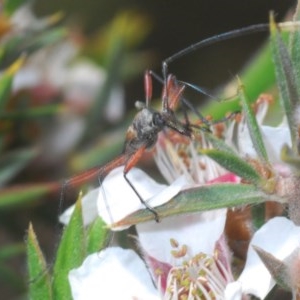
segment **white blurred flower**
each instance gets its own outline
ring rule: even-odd
[[[27,4],[20,6],[13,14],[10,19],[11,24],[14,32],[19,32],[30,31],[41,30],[47,27],[48,26],[59,17],[59,15],[55,15],[48,17],[41,18],[37,18],[34,14],[32,10],[32,5],[31,3],[27,3]]]
[[[235,283],[231,283],[227,288],[227,293],[232,293],[231,295],[235,293],[241,297],[236,299],[242,299],[242,294],[250,294],[254,295],[260,299],[264,299],[273,287],[275,283],[270,273],[252,246],[256,246],[271,254],[282,262],[291,255],[294,251],[300,247],[300,227],[293,224],[293,222],[284,217],[275,217],[262,226],[254,235],[250,243],[247,256],[246,264],[242,273]]]
[[[106,71],[90,60],[86,59],[75,59],[79,52],[79,46],[74,43],[71,39],[67,39],[52,46],[38,50],[29,57],[24,65],[15,75],[13,81],[13,90],[15,93],[24,89],[28,90],[37,103],[41,105],[44,103],[50,103],[56,99],[61,98],[66,108],[56,115],[51,126],[45,127],[39,143],[39,145],[43,150],[43,159],[50,160],[53,158],[62,156],[68,153],[77,143],[80,139],[85,129],[86,123],[85,116],[99,95],[106,82]],[[102,114],[108,121],[113,122],[118,120],[123,116],[124,110],[124,94],[122,86],[118,85],[112,90],[106,105]]]
[[[73,300],[111,299],[138,300],[151,300],[160,299],[158,292],[154,286],[150,276],[144,263],[140,257],[132,250],[113,247],[91,255],[86,258],[81,267],[70,271],[69,278]]]

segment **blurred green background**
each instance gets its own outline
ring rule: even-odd
[[[103,90],[97,93],[96,98],[101,100],[91,109],[87,109],[65,99],[61,90],[52,91],[49,87],[42,84],[35,91],[28,87],[13,94],[8,92],[8,103],[3,109],[0,121],[1,145],[3,167],[11,159],[11,166],[17,159],[24,164],[2,185],[3,189],[0,199],[4,199],[6,188],[11,188],[7,193],[15,192],[14,186],[21,183],[28,188],[28,184],[53,183],[94,165],[103,163],[121,152],[125,131],[134,113],[134,101],[144,99],[143,71],[148,68],[161,74],[161,61],[184,47],[210,36],[223,32],[253,24],[268,22],[269,11],[274,10],[277,20],[282,20],[296,1],[251,1],[207,0],[117,1],[41,1],[32,2],[32,11],[39,17],[49,16],[59,11],[63,12],[64,16],[57,26],[68,29],[68,34],[57,39],[69,39],[76,42],[79,49],[76,59],[85,57],[108,73]],[[0,294],[2,299],[26,299],[26,267],[24,251],[24,239],[29,222],[32,222],[42,249],[50,265],[59,237],[58,213],[62,210],[59,189],[46,186],[51,193],[42,193],[24,201],[19,199],[14,206],[11,202],[0,207]],[[186,56],[169,66],[169,70],[182,80],[196,84],[209,90],[212,94],[216,93],[219,86],[232,79],[241,69],[266,38],[266,34],[260,33],[214,45]],[[62,153],[56,152],[52,148],[55,139],[50,139],[49,129],[60,128],[62,119],[67,123],[85,121],[84,133],[73,147]],[[103,111],[108,97],[116,86],[120,86],[125,100],[125,112],[116,120],[106,119]],[[19,55],[22,49],[29,49],[29,45],[21,43],[20,49],[16,50],[17,45],[11,46],[16,54],[10,56],[10,51],[1,61],[3,71]],[[70,190],[62,205],[68,206],[74,202],[76,193]],[[191,98],[194,103],[201,104],[204,100],[204,96],[191,92]],[[39,70],[52,61],[46,52],[38,66]],[[160,98],[161,88],[159,83],[155,83],[154,98]],[[21,38],[28,41],[35,35],[27,31]],[[50,37],[46,45],[40,42],[42,48],[52,47]],[[13,199],[17,199],[25,190],[21,189]],[[43,95],[48,94],[46,103],[41,101]],[[27,118],[24,111],[33,113]],[[36,108],[46,108],[43,113]],[[69,117],[68,108],[74,113]],[[51,35],[47,31],[46,38]],[[127,11],[127,18],[123,13]],[[25,153],[19,151],[26,149]]]

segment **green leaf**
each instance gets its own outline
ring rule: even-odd
[[[202,148],[201,153],[207,155],[226,169],[231,172],[249,181],[250,182],[258,185],[263,183],[262,180],[263,180],[253,167],[243,159],[234,154],[214,149],[203,149]]]
[[[66,38],[68,33],[68,30],[64,27],[57,27],[55,28],[51,28],[43,31],[37,35],[36,35],[31,39],[29,41],[26,46],[26,51],[32,52],[44,47],[51,46],[56,43]]]
[[[50,279],[47,266],[43,255],[41,251],[33,229],[31,223],[28,230],[27,245],[27,257],[29,280],[29,298],[33,300],[46,299],[52,299],[52,293]]]
[[[63,107],[59,104],[55,104],[51,105],[44,105],[40,107],[36,107],[25,109],[20,110],[20,111],[16,110],[12,111],[0,111],[0,120],[12,120],[19,119],[17,120],[23,119],[42,118],[40,117],[51,116],[57,114],[61,112]]]
[[[294,112],[297,105],[299,101],[298,93],[296,83],[296,78],[294,70],[289,54],[285,45],[279,33],[275,23],[271,15],[270,27],[271,31],[271,43],[275,68],[276,77],[280,95],[281,104],[285,110],[292,139],[293,148],[297,147],[296,146],[297,134],[297,127],[295,124]]]
[[[206,139],[211,143],[214,148],[220,151],[231,153],[233,156],[235,153],[232,147],[228,146],[225,142],[224,140],[218,138],[212,134],[210,133],[203,132],[203,135],[204,133]]]
[[[190,189],[181,192],[174,198],[165,204],[155,208],[160,218],[179,214],[200,212],[214,209],[261,203],[262,201],[270,200],[271,196],[264,193],[258,189],[254,185],[240,184],[213,184]],[[128,226],[154,219],[153,213],[146,209],[140,210],[128,216],[124,219],[112,225],[112,228],[122,226]]]
[[[55,299],[72,299],[70,287],[68,279],[68,274],[70,270],[79,267],[82,263],[85,257],[86,251],[86,245],[82,214],[81,197],[80,197],[75,206],[75,209],[71,217],[69,224],[65,228],[61,239],[56,258],[53,270],[53,294]]]
[[[0,184],[2,185],[11,179],[27,165],[37,154],[37,149],[22,149],[11,152],[10,152],[1,156],[0,161]]]
[[[10,39],[3,45],[1,53],[2,55],[1,60],[2,64],[6,64],[13,61],[21,55],[25,53],[27,56],[40,49],[44,47],[51,46],[65,38],[66,38],[68,32],[65,28],[61,27],[56,27],[58,28],[53,28],[45,30],[41,32],[28,32],[24,35],[16,36]]]
[[[7,103],[9,99],[9,96],[11,89],[13,77],[11,74],[5,74],[1,77],[0,82],[0,111],[4,111],[3,110]]]
[[[293,29],[289,37],[289,50],[291,57],[292,62],[294,67],[296,78],[297,88],[299,96],[300,94],[300,32],[297,28]],[[300,7],[298,3],[293,20],[295,21],[299,21],[300,19]]]
[[[109,240],[111,233],[106,224],[101,218],[97,218],[90,227],[87,234],[87,253],[89,254],[100,251],[102,249],[106,247],[107,243]]]
[[[16,60],[8,69],[6,69],[2,76],[0,78],[0,113],[4,109],[9,99],[9,95],[11,90],[12,83],[14,75],[20,68],[23,64],[25,59],[24,56],[22,56]]]
[[[255,245],[252,246],[256,252],[263,263],[270,273],[272,277],[277,283],[278,285],[287,290],[291,290],[292,286],[291,277],[289,268],[288,264],[284,264],[286,263],[277,258],[270,253]],[[296,262],[298,254],[298,249],[295,249],[290,255],[290,257],[294,257]]]
[[[260,129],[255,116],[249,100],[246,95],[243,87],[241,83],[240,81],[240,83],[239,96],[241,100],[243,109],[243,112],[245,115],[247,125],[253,145],[259,157],[262,161],[267,163],[269,162],[267,152],[265,148],[265,147]]]
[[[48,193],[53,192],[57,192],[61,188],[61,184],[57,182],[52,183],[36,184],[21,185],[5,188],[0,189],[0,208],[7,208],[13,205],[17,205],[24,204],[31,201],[35,200],[39,197]]]
[[[17,71],[21,68],[25,61],[25,57],[26,56],[22,55],[17,59],[7,68],[3,74],[0,79],[0,111],[2,111],[5,107],[9,100],[10,96],[11,88],[14,76]]]
[[[4,7],[3,7],[6,14],[10,15],[14,13],[20,6],[28,2],[27,0],[8,0],[4,1]]]

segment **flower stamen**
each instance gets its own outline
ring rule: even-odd
[[[190,259],[185,261],[179,266],[172,268],[169,273],[167,283],[167,287],[165,295],[165,299],[221,299],[223,295],[223,292],[228,282],[228,278],[226,269],[218,259],[217,255],[210,256],[203,253],[199,253]],[[183,245],[178,252],[183,249],[187,250],[187,246]]]

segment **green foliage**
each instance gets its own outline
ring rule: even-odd
[[[74,28],[70,31],[63,20],[61,12],[41,18],[35,18],[30,1],[22,0],[6,0],[1,8],[0,37],[1,41],[0,52],[0,179],[0,217],[4,232],[23,231],[20,224],[30,217],[35,224],[35,219],[49,218],[58,212],[56,208],[52,211],[37,212],[42,204],[49,205],[50,196],[56,202],[60,201],[61,179],[77,171],[108,161],[121,151],[124,135],[124,125],[115,126],[115,135],[112,142],[106,142],[102,139],[95,140],[112,126],[105,114],[105,109],[112,92],[123,80],[134,76],[144,70],[148,64],[150,55],[138,52],[134,49],[144,39],[150,28],[150,23],[142,14],[128,11],[121,13],[100,30],[94,40],[84,37],[85,43],[78,43],[75,38],[83,34]],[[28,230],[27,252],[29,279],[29,293],[31,299],[66,299],[71,297],[67,277],[69,270],[80,265],[87,253],[98,251],[107,243],[108,233],[99,219],[88,229],[83,228],[79,203],[72,223],[64,232],[53,269],[47,266],[32,228]],[[66,94],[74,74],[70,72],[72,66],[78,62],[78,58],[88,61],[105,77],[104,82],[96,95],[87,100],[83,95],[80,104]],[[13,251],[19,244],[0,247],[0,278],[14,289],[24,293],[25,288],[25,280],[5,262],[20,255],[20,252]],[[55,152],[65,140],[59,136],[68,121],[84,125],[77,142],[63,153]],[[23,9],[24,17],[18,19],[23,24],[19,29],[16,17],[12,23],[11,18],[19,9]],[[13,257],[3,255],[6,249],[10,249]],[[71,137],[73,133],[69,131],[66,135]],[[84,103],[85,108],[79,107]]]
[[[150,56],[134,50],[151,28],[147,19],[136,13],[126,12],[120,14],[97,33],[95,38],[78,48],[79,55],[75,55],[71,63],[75,63],[78,56],[92,60],[96,66],[105,70],[105,78],[102,86],[88,108],[64,103],[60,100],[65,96],[63,90],[58,90],[46,101],[29,90],[12,92],[12,85],[16,75],[26,64],[30,64],[39,50],[46,52],[61,41],[73,41],[69,31],[65,26],[59,26],[55,23],[61,19],[61,14],[53,15],[45,19],[44,26],[29,29],[19,34],[10,32],[9,16],[27,1],[17,0],[5,1],[3,9],[5,16],[5,32],[10,33],[0,47],[0,65],[3,70],[0,77],[0,182],[3,187],[0,192],[0,211],[34,205],[46,195],[53,193],[53,198],[59,200],[60,182],[53,182],[52,169],[43,165],[43,159],[48,149],[40,146],[44,140],[51,139],[48,129],[56,126],[58,118],[64,120],[70,115],[85,124],[74,150],[56,158],[71,164],[71,170],[63,170],[64,174],[80,171],[111,159],[120,151],[124,136],[125,123],[115,127],[114,141],[107,142],[103,139],[95,142],[95,137],[107,132],[107,128],[111,125],[105,118],[105,108],[114,89],[124,80],[141,72],[149,66]],[[253,62],[241,76],[244,87],[239,89],[239,95],[232,101],[214,104],[204,109],[204,113],[210,113],[217,119],[222,117],[229,111],[236,111],[240,109],[239,100],[241,100],[247,124],[255,150],[263,163],[269,162],[261,134],[250,105],[259,95],[275,85],[275,72],[282,104],[288,117],[289,126],[293,135],[293,149],[284,148],[283,155],[290,164],[299,164],[299,157],[296,152],[297,134],[293,112],[299,101],[300,87],[300,55],[299,47],[300,35],[298,29],[291,35],[288,49],[274,23],[271,21],[271,43],[274,63],[272,63],[269,45],[264,48]],[[79,267],[87,255],[105,248],[109,237],[109,232],[102,220],[98,219],[86,229],[83,224],[81,203],[79,199],[70,221],[62,235],[53,266],[48,266],[31,224],[28,229],[27,246],[27,254],[29,293],[30,299],[72,299],[68,279],[69,270]],[[179,214],[199,212],[219,208],[262,203],[270,199],[278,200],[264,191],[266,181],[260,174],[224,142],[208,133],[203,133],[214,148],[201,151],[227,169],[242,177],[248,184],[219,184],[186,190],[167,203],[156,209],[161,218]],[[4,250],[10,249],[16,255],[25,250],[12,245],[7,248],[0,248],[0,276],[9,278],[9,281],[18,283],[10,269],[6,268],[5,261],[8,257]],[[153,219],[153,215],[147,209],[135,213],[116,225],[130,225]],[[18,177],[25,168],[30,169],[30,179],[25,175],[20,181]],[[45,55],[46,59],[39,66],[40,70],[46,65],[50,55]],[[43,91],[48,90],[43,86]]]
[[[2,185],[4,184],[11,179],[27,165],[29,164],[31,160],[35,157],[37,153],[37,149],[33,149],[29,148],[31,149],[20,149],[16,151],[13,151],[9,153],[5,153],[0,159],[0,171],[1,169],[0,178],[0,184]]]
[[[188,189],[182,192],[165,204],[155,208],[160,218],[179,214],[199,212],[221,208],[239,206],[249,204],[255,204],[263,202],[267,200],[269,196],[253,185],[247,184],[214,184],[212,185],[207,185],[196,188]],[[128,226],[139,223],[148,221],[153,219],[153,214],[148,210],[139,210],[122,220],[112,225],[112,227],[117,227]]]
[[[257,184],[261,183],[262,179],[259,174],[254,168],[250,166],[248,162],[241,158],[236,155],[232,155],[231,153],[221,151],[213,149],[206,149],[201,151],[203,155],[204,154],[208,156],[218,163],[226,169],[231,172],[243,178],[252,183]]]
[[[255,150],[259,157],[263,162],[268,163],[267,151],[266,151],[261,132],[252,108],[250,104],[249,100],[245,93],[244,88],[241,84],[241,86],[239,90],[239,96],[241,100],[242,104],[243,112],[245,115],[245,117],[247,125]]]
[[[57,253],[56,258],[53,269],[53,293],[55,299],[71,299],[71,291],[69,286],[68,277],[68,273],[71,269],[81,266],[86,254],[85,247],[86,249],[82,215],[81,200],[80,198],[75,205],[75,209],[68,225],[64,230],[59,246]]]
[[[80,266],[85,258],[87,254],[93,253],[102,249],[106,244],[109,231],[104,225],[103,220],[97,219],[87,228],[83,227],[81,200],[80,198],[76,203],[74,211],[68,224],[64,229],[59,245],[53,267],[46,267],[45,260],[39,246],[31,224],[29,228],[27,242],[27,257],[30,286],[29,295],[31,300],[48,299],[72,299],[68,276],[69,271]]]
[[[110,236],[110,232],[107,228],[106,224],[101,218],[97,218],[91,225],[87,234],[87,240],[86,238],[87,247],[86,252],[87,250],[87,254],[95,253],[95,252],[99,251],[104,248],[107,244],[109,240]]]
[[[28,202],[31,202],[41,197],[41,196],[54,191],[55,193],[60,187],[60,183],[56,182],[52,183],[50,182],[48,183],[37,184],[18,185],[1,189],[0,194],[0,208],[11,208],[16,205],[22,205]]]
[[[49,271],[47,268],[46,262],[40,248],[35,234],[31,223],[29,226],[27,240],[27,262],[28,266],[29,286],[29,295],[30,299],[41,299],[50,300],[52,299],[51,282]]]
[[[271,15],[271,21],[270,25],[271,33],[271,43],[274,62],[276,77],[280,96],[281,104],[285,112],[288,122],[289,128],[291,133],[293,146],[296,147],[297,132],[294,115],[295,108],[299,102],[299,98],[296,81],[296,77],[292,62],[288,51],[282,39],[274,21]]]

